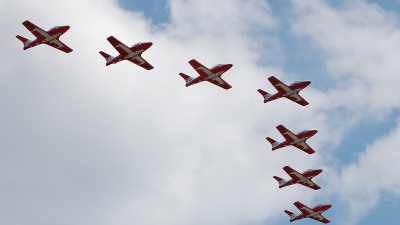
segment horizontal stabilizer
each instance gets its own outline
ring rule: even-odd
[[[108,54],[102,51],[98,52],[106,59],[106,63],[108,63],[115,57],[111,56]],[[107,65],[109,64],[105,64]]]
[[[186,86],[188,86],[190,82],[194,80],[195,79],[183,73],[179,73],[180,76],[185,80],[186,84]]]
[[[265,138],[272,144],[273,144],[277,142],[273,139],[269,137]]]
[[[285,182],[286,184],[286,180],[283,179],[277,176],[273,176],[273,178],[277,180],[279,184],[280,188]]]
[[[263,96],[267,95],[268,93],[268,92],[261,90],[263,89],[258,89],[257,91]]]
[[[22,42],[24,43],[30,40],[28,40],[28,39],[18,35],[16,37]]]
[[[296,215],[290,211],[286,210],[284,210],[285,213],[289,215],[290,219],[292,220]]]
[[[266,137],[266,138],[271,144],[273,149],[274,148],[280,143],[278,142],[273,139],[269,137]]]
[[[185,80],[186,80],[191,77],[183,73],[179,73],[180,76]]]
[[[110,55],[102,51],[98,52],[106,59],[107,59],[111,56]]]
[[[24,47],[25,50],[25,47],[29,45],[31,42],[30,40],[21,36],[18,35],[16,36],[18,40],[19,39],[22,43],[23,41]]]
[[[264,98],[264,103],[266,103],[268,101],[272,100],[271,98],[273,95],[267,92],[262,90],[263,89],[259,89],[257,90]]]

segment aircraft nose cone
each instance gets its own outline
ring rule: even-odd
[[[234,65],[231,64],[225,64],[221,67],[223,68],[227,68],[225,70],[227,71],[228,70]]]
[[[63,32],[65,32],[69,30],[70,28],[70,26],[63,26],[62,28]]]
[[[153,44],[152,42],[146,42],[145,45],[146,50],[147,49],[151,47]]]

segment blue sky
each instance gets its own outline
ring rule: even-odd
[[[144,13],[147,17],[151,18],[154,24],[163,23],[165,23],[169,21],[169,12],[166,0],[152,0],[148,1],[144,0],[137,1],[123,0],[122,0],[118,2],[120,2],[121,6],[127,9],[137,11],[144,12]]]
[[[335,80],[321,74],[328,73],[325,63],[327,57],[321,49],[319,49],[312,44],[312,40],[294,35],[291,30],[291,5],[289,1],[273,0],[267,1],[272,7],[273,13],[279,21],[281,26],[278,30],[273,32],[278,36],[281,42],[285,57],[284,68],[285,72],[298,74],[303,79],[313,81],[312,86],[317,89],[323,91],[331,87],[331,85],[341,85],[335,82]],[[333,154],[339,162],[339,166],[343,166],[357,162],[358,154],[365,150],[366,145],[371,145],[375,138],[379,137],[387,133],[396,126],[396,120],[400,114],[398,110],[390,112],[390,115],[381,120],[362,120],[355,125],[346,135],[339,146],[335,150]],[[396,197],[394,198],[389,194],[382,193],[386,196],[358,224],[378,224],[382,223],[390,225],[394,225],[400,223],[397,215],[400,208],[400,203]],[[149,0],[137,1],[121,0],[121,5],[127,9],[135,11],[142,11],[147,17],[152,18],[154,24],[165,23],[169,23],[169,14],[167,1],[159,0]],[[346,212],[347,205],[335,200],[335,198],[331,198],[330,201],[334,206],[329,212],[325,212],[326,217],[330,218],[333,224],[338,224],[334,217]],[[399,1],[382,0],[384,1],[369,1],[377,4],[383,9],[391,13],[400,14],[400,5]],[[332,6],[338,8],[343,7],[344,1],[327,1]],[[308,224],[312,222],[306,220],[297,222],[297,224]],[[287,224],[287,221],[280,220],[279,224]],[[288,208],[294,210],[290,204]]]

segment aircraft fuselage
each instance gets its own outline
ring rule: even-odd
[[[211,80],[215,79],[219,77],[233,66],[232,64],[220,64],[222,65],[214,66],[214,67],[210,69],[211,73],[212,74],[208,74],[208,76],[204,78],[200,76],[197,77],[189,81],[186,85],[186,87],[187,87],[205,80]]]
[[[316,130],[307,130],[309,131],[304,131],[295,135],[294,134],[293,140],[286,140],[282,143],[292,145],[296,144],[303,143],[308,139],[315,135],[318,131]]]
[[[67,31],[69,30],[70,26],[58,26],[57,28],[53,28],[49,30],[46,32],[41,32],[39,33],[43,35],[43,38],[41,39],[38,38],[32,41],[31,41],[24,43],[24,47],[23,49],[25,50],[47,42],[51,42],[55,40],[58,40],[59,37]]]
[[[139,56],[145,51],[152,46],[152,43],[150,42],[142,42],[144,43],[139,43],[134,45],[128,49],[127,50],[127,55],[121,56],[123,55],[119,55],[106,62],[106,66],[117,63],[123,60],[127,60],[131,59],[134,60]],[[134,50],[139,47],[140,47],[140,50]]]

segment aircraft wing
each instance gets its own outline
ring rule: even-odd
[[[57,39],[55,39],[49,42],[45,42],[45,44],[46,44],[57,49],[67,53],[74,51],[62,42]]]
[[[212,74],[213,74],[209,69],[194,59],[193,59],[189,61],[189,64],[197,71],[200,76],[200,77],[205,78]],[[220,85],[216,83],[221,83],[219,82],[215,83],[211,81],[210,82],[219,86],[221,86]],[[221,79],[222,81],[222,78],[218,78]],[[230,89],[230,84],[229,87]]]
[[[143,68],[147,70],[150,70],[154,68],[154,67],[143,58],[141,56],[137,56],[133,58],[129,58],[128,60]]]
[[[300,184],[307,187],[315,190],[319,190],[320,188],[320,186],[319,186],[310,180],[309,180],[302,182],[303,181],[297,182]]]
[[[309,216],[311,214],[315,212],[310,208],[301,203],[301,202],[298,201],[293,204],[302,212],[305,217]]]
[[[285,127],[282,125],[280,125],[276,127],[278,130],[286,140],[291,141],[296,140],[297,138],[297,136]]]
[[[309,154],[311,154],[315,153],[315,152],[309,145],[304,142],[299,142],[301,143],[293,144],[293,146]]]
[[[214,84],[224,89],[226,89],[226,90],[231,88],[231,86],[220,77],[216,77],[214,78],[206,81],[210,81],[209,82]]]
[[[49,36],[47,32],[43,30],[39,27],[27,20],[22,23],[36,38],[40,40],[44,39]]]
[[[292,101],[297,103],[303,106],[305,106],[309,104],[306,100],[299,95],[299,94],[296,93],[290,96],[284,96],[287,98]]]
[[[107,39],[114,48],[118,51],[121,56],[125,56],[132,52],[130,48],[124,44],[114,37],[112,36],[111,36],[107,38]]]
[[[285,93],[291,90],[290,88],[278,79],[276,77],[272,76],[268,78],[268,79],[273,86],[277,89],[277,91],[281,93]]]
[[[319,214],[317,215],[309,216],[309,218],[313,219],[320,222],[324,223],[326,224],[331,222],[323,216]]]
[[[315,190],[317,190],[321,188],[316,184],[310,180],[308,179],[307,179],[304,181],[299,181],[305,178],[303,175],[295,170],[288,166],[284,166],[286,167],[283,167],[283,170],[291,177],[294,182],[298,182],[298,183]]]
[[[304,176],[300,173],[288,166],[284,166],[286,167],[283,167],[283,170],[291,177],[294,182],[300,181],[299,180],[304,178]]]

